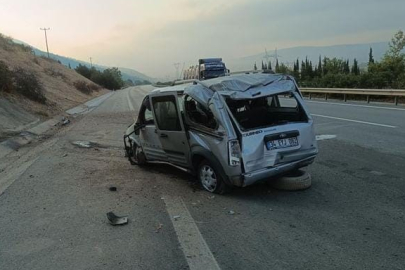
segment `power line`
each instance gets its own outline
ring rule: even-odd
[[[45,35],[45,37],[47,52],[48,58],[50,58],[49,53],[48,43],[47,38],[47,31],[51,29],[49,28],[40,28],[40,30],[44,31]]]

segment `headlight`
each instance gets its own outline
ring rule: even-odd
[[[240,147],[239,142],[238,140],[233,140],[228,142],[229,161],[229,165],[233,166],[237,166],[240,165],[241,151]]]

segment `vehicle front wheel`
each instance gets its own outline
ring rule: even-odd
[[[130,153],[129,159],[132,165],[142,165],[146,164],[146,158],[140,147],[135,143],[133,143],[132,146],[132,150]]]
[[[223,180],[221,176],[207,160],[203,160],[198,167],[197,175],[200,182],[203,188],[207,191],[213,193],[219,194],[223,194],[227,192],[230,188]]]

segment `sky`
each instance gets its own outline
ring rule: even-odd
[[[39,28],[49,27],[48,38],[50,52],[89,62],[90,56],[96,64],[132,68],[153,77],[166,78],[175,74],[174,63],[185,63],[186,67],[197,62],[198,58],[211,57],[221,57],[225,60],[243,57],[263,52],[265,47],[269,50],[299,46],[318,46],[388,41],[400,29],[405,30],[405,0],[143,0],[4,0],[0,0],[0,33],[7,35],[46,51],[43,31]]]

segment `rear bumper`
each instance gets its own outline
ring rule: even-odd
[[[316,155],[314,155],[297,161],[284,164],[276,166],[277,167],[270,167],[262,169],[249,173],[243,174],[243,182],[242,186],[247,186],[255,183],[261,181],[265,180],[269,178],[289,172],[289,171],[303,167],[313,163],[314,159],[315,159]]]

